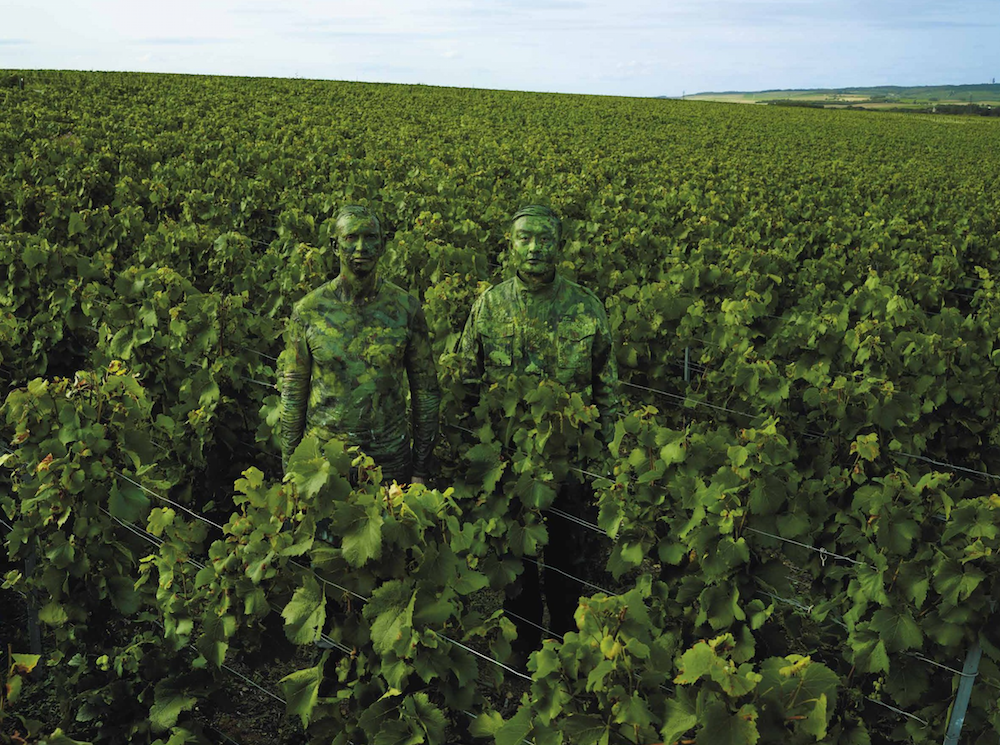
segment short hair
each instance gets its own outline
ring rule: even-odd
[[[562,232],[561,218],[548,206],[535,204],[531,204],[520,207],[513,215],[510,224],[512,229],[517,220],[523,217],[544,217],[554,222],[556,230],[556,234],[557,243],[561,242]]]
[[[384,236],[379,218],[371,209],[360,205],[347,205],[340,208],[336,214],[334,221],[336,227],[342,219],[350,217],[363,218],[367,218],[374,222],[379,234],[379,237],[384,240]]]

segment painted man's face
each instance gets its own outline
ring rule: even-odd
[[[367,216],[346,215],[337,221],[335,232],[336,243],[342,271],[347,270],[352,274],[360,278],[366,277],[375,271],[379,259],[384,251],[384,245],[378,224]]]
[[[512,226],[511,239],[511,246],[517,274],[525,279],[548,281],[554,277],[555,269],[559,254],[558,236],[557,227],[553,220],[543,216],[529,216],[519,217]]]

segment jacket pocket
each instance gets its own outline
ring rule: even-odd
[[[576,318],[571,320],[566,320],[559,323],[557,335],[557,363],[560,370],[560,377],[565,382],[574,379],[586,385],[591,381],[593,345],[596,332],[596,321],[588,318]]]
[[[509,372],[513,365],[514,351],[514,324],[499,324],[490,328],[482,333],[482,342],[484,365],[486,369],[504,373]]]

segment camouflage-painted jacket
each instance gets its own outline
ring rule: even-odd
[[[306,433],[326,440],[337,434],[358,445],[382,467],[384,480],[408,481],[411,476],[426,476],[439,426],[440,391],[425,318],[418,300],[394,284],[379,279],[368,298],[351,300],[345,293],[341,276],[305,296],[295,305],[286,330],[287,347],[282,394],[281,436],[284,463]],[[410,392],[413,445],[407,420],[407,384]]]
[[[597,405],[601,419],[602,437],[606,443],[611,441],[619,410],[617,365],[607,316],[603,305],[592,292],[557,274],[553,282],[534,291],[516,276],[489,289],[474,303],[457,348],[469,373],[487,384],[499,381],[511,374],[532,374],[555,379],[572,392],[579,392],[585,403]]]

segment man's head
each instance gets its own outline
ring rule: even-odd
[[[374,273],[379,259],[384,252],[385,241],[378,218],[371,210],[358,205],[349,205],[340,209],[336,216],[334,237],[341,265],[341,273],[362,279]]]
[[[516,271],[521,280],[537,282],[549,282],[554,279],[561,241],[561,222],[558,216],[548,207],[540,205],[529,205],[519,209],[513,216],[511,226],[511,250]]]

